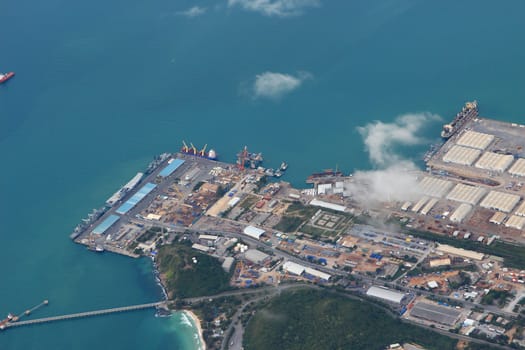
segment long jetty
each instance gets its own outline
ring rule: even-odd
[[[155,308],[166,304],[165,300],[161,302],[158,302],[143,304],[134,305],[114,308],[98,310],[91,311],[57,316],[36,319],[23,321],[14,322],[10,322],[5,325],[5,329],[13,327],[18,327],[22,326],[53,322],[57,321],[66,320],[96,316],[138,310],[151,308]]]

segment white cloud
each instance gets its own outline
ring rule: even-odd
[[[189,18],[193,18],[201,15],[205,13],[207,10],[206,8],[197,6],[194,6],[186,10],[177,12],[178,16],[179,15],[185,16]]]
[[[419,114],[408,114],[397,117],[393,123],[386,123],[377,120],[357,129],[362,137],[371,162],[378,169],[367,171],[359,170],[353,173],[353,181],[346,185],[345,190],[351,193],[352,198],[364,208],[375,208],[380,207],[380,203],[395,201],[416,201],[422,194],[419,188],[417,176],[420,170],[415,163],[404,158],[395,152],[395,146],[402,145],[409,146],[428,142],[417,134],[429,122],[440,120],[439,116],[428,113]]]
[[[370,159],[373,164],[377,166],[384,167],[391,165],[399,161],[400,157],[394,152],[393,148],[397,145],[418,145],[427,141],[420,137],[416,133],[427,123],[433,121],[440,120],[439,116],[428,113],[422,113],[418,114],[408,114],[397,117],[393,123],[385,123],[377,121],[358,128],[359,132],[364,139],[365,146],[369,154]]]
[[[284,17],[300,15],[302,14],[304,9],[308,7],[315,7],[320,6],[320,0],[228,0],[228,7],[239,6],[246,10],[257,12],[267,16],[271,16]]]
[[[305,80],[313,76],[307,72],[299,72],[296,76],[287,74],[270,72],[264,72],[264,73],[257,75],[253,87],[253,93],[255,98],[263,98],[278,99],[300,87]]]

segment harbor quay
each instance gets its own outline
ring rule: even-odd
[[[373,192],[367,179],[331,169],[315,172],[306,179],[305,188],[297,189],[279,178],[287,172],[288,164],[283,162],[278,169],[264,169],[262,153],[250,153],[246,147],[238,153],[236,163],[219,162],[216,153],[185,144],[179,152],[162,154],[108,199],[102,208],[94,210],[70,235],[73,240],[98,253],[108,251],[133,257],[148,256],[155,260],[161,246],[182,243],[189,244],[195,252],[216,257],[231,275],[230,286],[240,289],[296,281],[336,286],[387,302],[406,320],[445,329],[458,327],[458,332],[467,335],[483,334],[492,340],[511,329],[525,293],[525,264],[520,257],[525,239],[522,230],[525,224],[525,125],[497,121],[479,116],[478,102],[468,102],[452,121],[444,125],[439,144],[432,145],[424,158],[426,168],[406,174],[411,185],[406,198],[396,198],[372,204],[362,202],[356,190]],[[497,328],[485,327],[482,320],[491,315],[501,317]],[[486,304],[495,295],[509,296],[500,306]]]

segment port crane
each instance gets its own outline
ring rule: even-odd
[[[182,141],[183,145],[183,151],[184,153],[188,153],[189,152],[189,148],[187,144],[186,144],[184,140]]]
[[[191,147],[193,151],[194,156],[195,155],[198,155],[198,152],[195,146],[190,142]]]
[[[240,170],[244,170],[245,168],[245,164],[248,159],[248,151],[247,146],[244,146],[244,149],[238,154],[238,158],[237,163]]]
[[[206,152],[207,144],[205,144],[205,146],[199,151],[199,155],[202,157],[205,157],[206,155],[205,150]]]

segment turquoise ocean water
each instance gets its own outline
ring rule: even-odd
[[[363,1],[322,1],[319,7],[305,9],[303,15],[286,18],[270,17],[227,5],[227,1],[133,0],[93,1],[63,0],[0,0],[0,71],[16,71],[18,76],[0,88],[0,248],[3,266],[0,270],[0,314],[20,312],[46,298],[52,303],[36,313],[37,317],[159,300],[161,293],[154,280],[150,260],[134,260],[110,254],[97,255],[71,242],[67,236],[80,219],[146,166],[155,153],[178,150],[182,140],[214,146],[223,160],[233,161],[235,153],[245,145],[264,154],[269,166],[277,166],[283,159],[291,163],[286,179],[301,187],[308,173],[337,166],[346,172],[371,167],[356,127],[377,119],[389,122],[402,113],[429,111],[450,119],[467,99],[479,99],[481,115],[524,123],[525,39],[523,24],[524,2],[391,0]],[[154,318],[152,310],[16,329],[0,334],[0,349],[195,349],[194,328],[186,326],[180,314],[172,318]],[[278,100],[254,99],[247,90],[256,75],[269,71],[290,74],[307,71],[312,75],[298,89]],[[208,11],[190,19],[177,13],[197,4]],[[423,131],[430,143],[437,138],[440,125],[438,121]],[[407,156],[418,158],[425,150],[425,146],[406,149]]]

